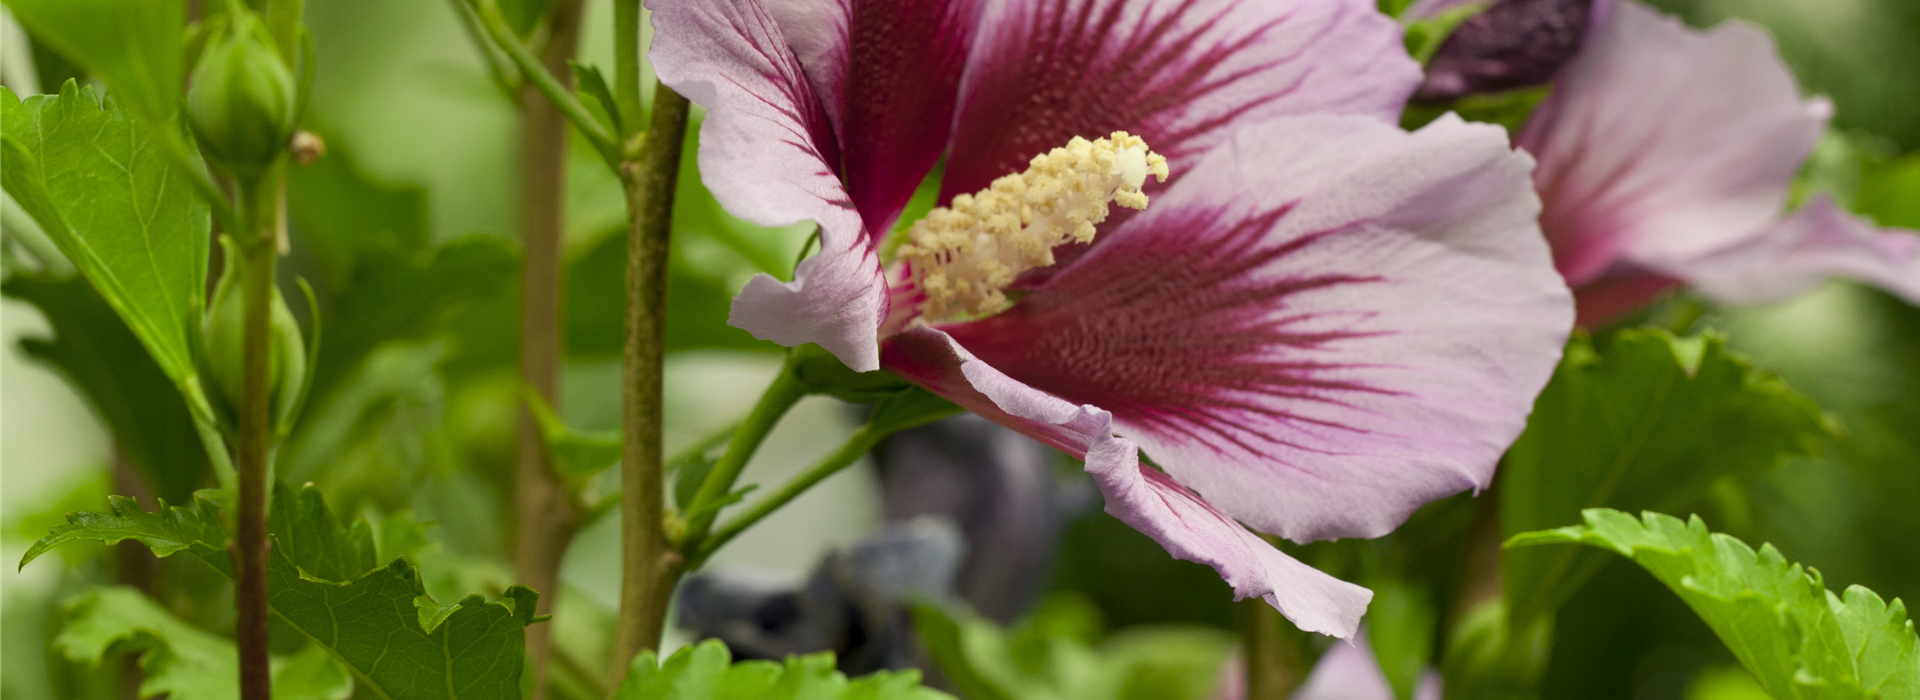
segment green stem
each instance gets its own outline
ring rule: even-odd
[[[717,509],[710,505],[727,496],[750,458],[785,413],[808,392],[798,373],[799,352],[789,351],[779,373],[735,433],[726,451],[709,472],[686,511],[695,515],[690,519],[685,539],[686,547],[698,552],[717,515]]]
[[[696,569],[708,558],[729,541],[788,503],[821,481],[848,467],[868,452],[883,438],[895,431],[877,430],[871,425],[862,427],[837,450],[816,462],[784,484],[777,490],[756,500],[743,511],[726,522],[700,541],[697,549],[689,558],[689,569]]]
[[[487,35],[477,14],[467,0],[448,0],[461,20],[462,28],[481,53],[489,71],[490,78],[507,102],[511,103],[517,100],[520,92],[520,84],[515,70],[510,67],[511,60]]]
[[[1249,598],[1235,603],[1237,623],[1240,629],[1247,676],[1246,700],[1285,700],[1304,679],[1304,660],[1299,645],[1287,635],[1290,625],[1282,620],[1279,612],[1261,598]]]
[[[272,433],[271,370],[272,357],[270,319],[275,270],[277,264],[276,217],[280,177],[270,176],[240,184],[241,205],[249,225],[244,236],[236,236],[242,247],[243,342],[242,393],[237,440],[239,500],[234,543],[230,546],[236,562],[236,633],[239,656],[242,700],[268,700],[271,692],[268,650],[269,622],[267,570],[267,502],[268,460]]]
[[[304,0],[269,0],[268,5],[267,18],[272,34],[282,58],[289,67],[298,65],[297,60]]]
[[[560,111],[575,128],[579,130],[610,165],[622,162],[622,151],[612,137],[593,115],[556,76],[548,70],[511,29],[494,0],[466,0],[473,8],[481,24],[496,45],[506,52],[525,80],[546,96]]]
[[[627,133],[619,135],[623,143],[640,131],[640,118],[642,114],[641,87],[641,59],[639,46],[640,0],[614,0],[615,46],[615,101]]]
[[[622,482],[622,584],[609,687],[618,688],[632,659],[641,649],[658,648],[665,622],[667,605],[683,567],[684,557],[667,537],[662,451],[663,393],[668,259],[673,207],[690,105],[685,98],[662,85],[655,92],[654,110],[637,159],[621,163],[620,174],[627,197],[628,229],[626,283],[627,316],[624,361]],[[638,30],[638,26],[616,28],[617,35]]]
[[[237,506],[232,500],[237,496],[239,489],[238,478],[235,466],[224,439],[210,417],[204,418],[196,412],[192,417],[196,432],[208,457],[217,481],[228,500],[226,504],[230,509]]]

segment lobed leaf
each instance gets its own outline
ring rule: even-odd
[[[1874,698],[1885,700],[1920,699],[1920,641],[1899,599],[1889,604],[1865,587],[1853,586],[1838,597],[1826,588],[1819,573],[1788,561],[1769,544],[1756,551],[1734,537],[1710,532],[1697,515],[1685,523],[1674,517],[1648,511],[1639,519],[1612,509],[1592,509],[1582,512],[1586,524],[1522,534],[1509,540],[1508,547],[1523,547],[1557,543],[1582,544],[1609,550],[1634,560],[1685,600],[1772,696],[1779,699]]]
[[[553,470],[576,490],[588,480],[618,462],[622,458],[623,442],[618,432],[589,432],[576,430],[566,425],[543,398],[529,388],[524,394],[527,405],[540,427]]]
[[[1527,429],[1507,454],[1502,466],[1501,519],[1506,535],[1577,523],[1584,508],[1669,512],[1687,510],[1718,478],[1770,469],[1786,456],[1816,453],[1829,427],[1819,407],[1772,376],[1729,354],[1718,337],[1677,338],[1663,331],[1625,330],[1598,344],[1577,337],[1536,404]],[[1507,552],[1503,559],[1510,608],[1517,623],[1554,611],[1605,563],[1596,553],[1561,548]]]
[[[729,651],[721,641],[711,639],[679,650],[662,663],[653,651],[642,652],[632,663],[626,679],[613,697],[617,700],[953,700],[947,694],[922,686],[917,670],[882,672],[851,680],[836,670],[832,653],[790,657],[783,663],[756,660],[732,663]]]
[[[183,623],[135,588],[117,587],[91,587],[72,598],[66,605],[67,623],[53,643],[71,661],[100,665],[111,649],[140,651],[140,666],[144,677],[138,696],[145,698],[165,696],[173,700],[238,700],[238,656],[233,641]],[[354,689],[346,670],[318,646],[309,645],[291,656],[272,659],[272,696],[284,700],[346,700]]]
[[[189,506],[169,507],[163,501],[158,512],[145,512],[135,500],[121,496],[109,496],[110,513],[76,512],[68,514],[68,524],[57,527],[30,547],[23,557],[20,568],[59,545],[75,541],[93,541],[110,544],[134,539],[162,557],[189,550],[225,574],[231,576],[224,549],[226,534],[220,523],[219,491],[198,491]]]
[[[157,124],[170,121],[181,101],[184,70],[185,5],[173,0],[7,0],[8,8],[34,38],[104,82],[137,111]]]
[[[476,594],[443,608],[427,597],[417,571],[402,557],[371,571],[357,567],[376,563],[372,528],[363,521],[347,528],[335,520],[310,484],[297,492],[280,487],[268,525],[274,541],[269,569],[269,605],[274,615],[325,648],[355,678],[358,696],[391,700],[517,700],[520,696],[526,626],[532,623],[538,594],[519,585],[508,589],[503,599],[491,602]],[[231,577],[216,492],[200,492],[191,507],[162,507],[159,513],[144,513],[132,499],[111,497],[112,514],[77,513],[30,549],[21,565],[65,541],[88,540],[111,543],[133,538],[163,557],[186,550]],[[314,572],[341,579],[318,578]]]
[[[131,113],[92,89],[67,81],[58,96],[32,96],[23,101],[0,87],[0,119],[6,126],[3,138],[7,167],[0,170],[0,184],[25,209],[116,312],[190,402],[199,400],[190,340],[200,318],[206,283],[210,222],[208,208]],[[96,0],[83,0],[73,5],[97,6]]]
[[[1096,645],[1100,625],[1098,610],[1074,597],[1054,597],[1028,617],[1005,629],[963,610],[945,610],[930,604],[916,605],[913,614],[924,647],[956,689],[971,700],[1202,700],[1211,696],[1222,666],[1233,644],[1231,635],[1210,628],[1176,625],[1137,626]]]

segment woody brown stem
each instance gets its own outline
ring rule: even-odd
[[[568,121],[542,92],[530,84],[522,87],[523,221],[523,253],[520,361],[523,380],[551,406],[558,406],[563,350],[562,260],[566,179]],[[515,490],[516,530],[514,556],[516,581],[541,593],[537,613],[549,614],[558,595],[558,575],[564,553],[580,524],[571,493],[551,468],[541,429],[530,409],[523,405],[519,417]],[[579,0],[555,0],[549,8],[546,43],[540,59],[548,72],[570,87],[572,73],[568,64],[577,52],[581,7]],[[544,700],[551,648],[551,625],[540,624],[526,629],[527,653],[531,661],[533,700]]]

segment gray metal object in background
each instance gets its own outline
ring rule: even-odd
[[[873,452],[882,485],[885,519],[903,521],[926,516],[941,516],[957,523],[969,546],[954,585],[954,593],[981,615],[1002,623],[1009,622],[1039,599],[1065,524],[1081,512],[1099,504],[1088,480],[1063,478],[1059,452],[981,417],[969,413],[888,437]]]

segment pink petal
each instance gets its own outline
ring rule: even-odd
[[[1701,293],[1722,303],[1753,304],[1780,301],[1810,289],[1829,277],[1844,277],[1880,287],[1920,305],[1920,232],[1901,229],[1880,230],[1840,209],[1824,196],[1807,204],[1792,216],[1735,245],[1677,266]]]
[[[1354,644],[1336,644],[1326,650],[1314,667],[1303,685],[1290,696],[1292,700],[1393,700],[1396,696],[1375,656],[1363,638]]]
[[[1106,240],[1003,314],[942,328],[975,356],[1020,382],[1063,399],[1112,410],[1118,433],[1136,442],[1164,469],[1227,514],[1254,528],[1298,540],[1384,535],[1424,502],[1489,483],[1498,457],[1522,429],[1534,397],[1548,379],[1572,324],[1570,297],[1538,232],[1526,155],[1510,151],[1500,128],[1444,118],[1412,135],[1365,117],[1318,116],[1279,120],[1243,130],[1132,219],[1103,234]]]
[[[764,274],[751,279],[734,303],[729,322],[761,338],[788,345],[817,342],[856,370],[878,369],[876,329],[886,310],[886,289],[878,258],[834,169],[840,157],[826,114],[775,20],[758,0],[656,0],[650,4],[656,31],[651,56],[661,81],[709,110],[700,136],[699,163],[706,185],[731,213],[758,224],[776,226],[811,220],[820,224],[821,251],[798,267],[794,282],[782,283]]]
[[[871,234],[887,232],[915,189],[938,159],[949,135],[958,86],[979,11],[976,0],[782,0],[769,5],[832,120],[842,151],[841,172]]]
[[[1236,598],[1262,597],[1302,629],[1344,638],[1352,636],[1371,598],[1371,592],[1297,562],[1223,514],[1165,474],[1140,464],[1136,445],[1111,433],[1112,416],[1092,405],[1077,406],[1023,384],[972,356],[941,331],[920,327],[887,339],[882,356],[885,367],[979,414],[1084,459],[1106,501],[1106,511],[1159,542],[1174,557],[1212,566],[1235,590]]]
[[[940,200],[983,189],[995,178],[1024,170],[1031,158],[1078,136],[1092,138],[1123,129],[1143,137],[1153,149],[1169,158],[1176,178],[1205,150],[1225,139],[1235,126],[1279,116],[1319,112],[1370,115],[1393,121],[1420,79],[1419,67],[1403,51],[1400,26],[1377,12],[1371,0],[985,0],[986,6],[965,78]]]
[[[1823,99],[1804,100],[1765,32],[1735,21],[1704,31],[1693,30],[1638,3],[1622,0],[1603,20],[1580,55],[1562,71],[1552,95],[1535,113],[1516,141],[1541,161],[1533,176],[1544,201],[1542,223],[1560,269],[1576,288],[1613,271],[1618,264],[1654,269],[1727,246],[1761,229],[1779,213],[1794,174],[1817,141],[1831,107]]]
[[[1303,685],[1291,695],[1291,700],[1393,700],[1396,696],[1366,639],[1363,635],[1353,644],[1335,644],[1323,654]],[[1415,700],[1441,700],[1442,688],[1440,675],[1429,670],[1420,680],[1413,695]]]

